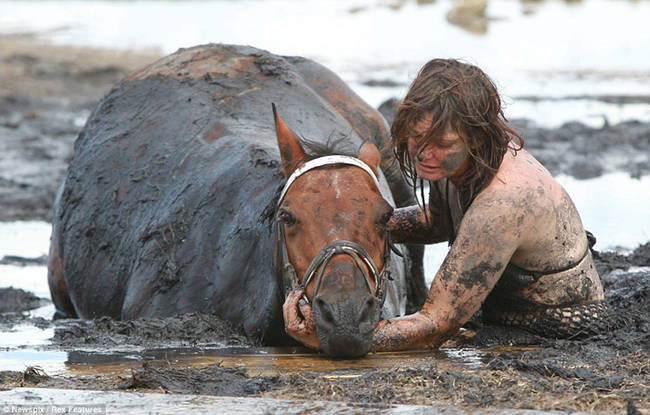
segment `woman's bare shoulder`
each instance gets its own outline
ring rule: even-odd
[[[562,188],[545,167],[540,163],[529,153],[523,149],[518,151],[514,154],[510,151],[505,155],[501,164],[494,178],[486,188],[487,193],[501,194],[504,197],[519,200],[533,201],[544,204],[544,201],[551,199],[559,199],[563,192]]]

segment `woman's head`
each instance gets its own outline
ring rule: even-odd
[[[480,191],[494,176],[508,147],[518,150],[523,146],[523,139],[508,125],[501,108],[501,100],[495,86],[486,74],[479,67],[451,59],[433,59],[422,68],[399,107],[391,128],[393,149],[402,169],[415,185],[419,169],[423,179],[447,177],[467,188],[473,193]],[[453,171],[444,169],[445,156],[447,165]],[[440,169],[427,171],[426,166]],[[422,163],[418,164],[418,154]]]

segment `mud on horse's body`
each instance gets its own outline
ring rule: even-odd
[[[354,94],[340,79],[323,67],[304,58],[276,56],[250,47],[208,45],[179,51],[127,77],[100,101],[75,144],[75,153],[55,205],[48,279],[58,315],[86,318],[105,316],[121,319],[168,316],[191,311],[216,314],[265,344],[291,344],[291,339],[285,334],[281,308],[285,290],[274,266],[276,219],[283,222],[288,258],[299,277],[322,248],[340,238],[361,245],[380,273],[385,263],[385,215],[393,200],[400,207],[414,202],[389,150],[379,154],[375,148],[387,149],[388,135],[384,119]],[[322,305],[323,327],[329,324],[334,353],[346,348],[353,354],[363,353],[368,346],[357,340],[353,348],[340,341],[342,332],[353,330],[337,315],[358,308],[357,319],[371,326],[381,308],[371,297],[376,294],[376,283],[364,254],[354,253],[333,256],[325,266],[317,295],[309,300]],[[421,246],[405,248],[406,261],[392,256],[393,280],[388,282],[384,316],[402,311],[407,290],[412,309],[423,301],[424,285],[421,270]],[[277,210],[278,194],[290,173],[308,159],[290,127],[322,147],[334,136],[332,152],[363,158],[378,179],[379,189],[364,169],[340,163],[314,169],[296,179]],[[352,294],[346,306],[329,291],[333,280]],[[272,101],[282,110],[286,123],[271,114]]]

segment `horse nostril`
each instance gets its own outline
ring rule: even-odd
[[[330,325],[334,323],[334,317],[327,304],[320,296],[315,299],[315,304],[318,309],[321,317],[324,322],[330,324]]]
[[[375,313],[375,309],[377,304],[377,302],[374,297],[369,297],[366,301],[362,309],[360,316],[360,323],[365,323],[372,319]]]

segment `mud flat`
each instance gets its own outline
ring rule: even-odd
[[[39,43],[30,34],[20,35],[0,35],[0,72],[2,76],[0,87],[0,197],[2,204],[0,211],[0,220],[35,219],[50,220],[53,199],[56,191],[62,180],[73,150],[73,143],[98,100],[118,81],[128,73],[155,60],[158,56],[150,54],[123,52],[76,47],[55,46]]]
[[[650,413],[650,309],[648,299],[650,283],[650,244],[646,243],[627,255],[603,251],[596,260],[611,310],[607,333],[573,340],[551,340],[516,331],[482,325],[480,318],[474,319],[460,337],[439,351],[371,355],[352,361],[334,361],[301,348],[283,349],[262,348],[214,316],[191,314],[171,318],[119,322],[104,318],[92,321],[68,320],[53,322],[26,312],[47,302],[25,291],[1,289],[0,299],[0,332],[13,333],[25,326],[52,332],[52,339],[34,348],[24,346],[0,348],[0,354],[13,355],[28,351],[45,357],[65,355],[61,371],[46,371],[36,366],[0,373],[0,402],[56,402],[59,398],[96,403],[111,401],[117,408],[144,409],[198,401],[211,408],[226,401],[269,408],[269,412],[313,411],[403,413],[414,411],[457,413],[488,409],[621,413]],[[0,87],[0,220],[33,219],[50,220],[52,200],[72,153],[73,142],[97,101],[124,75],[156,58],[152,55],[40,45],[26,36],[0,37],[0,71],[7,80]],[[556,129],[544,129],[526,120],[517,122],[530,150],[554,173],[564,173],[579,177],[594,177],[616,169],[637,177],[649,174],[650,123],[630,122],[595,129],[575,122]],[[35,266],[24,258],[0,258],[7,263]],[[103,397],[83,390],[107,390]],[[158,392],[175,394],[166,398]],[[397,405],[425,405],[406,408]]]
[[[73,151],[73,143],[98,100],[115,84],[127,74],[157,59],[156,54],[92,49],[81,47],[56,46],[39,43],[32,35],[0,35],[0,72],[4,75],[0,89],[0,198],[2,202],[0,220],[39,219],[49,221],[55,193],[62,180]],[[580,178],[592,178],[611,171],[627,171],[633,178],[650,174],[650,123],[632,121],[592,128],[578,122],[572,122],[556,129],[543,128],[528,120],[515,120],[514,123],[526,140],[526,147],[554,174],[564,173]],[[382,104],[382,113],[391,120],[397,100]]]
[[[397,409],[391,405],[421,405],[456,408],[496,408],[617,413],[646,413],[650,405],[650,306],[647,301],[650,289],[650,246],[649,242],[626,256],[610,252],[600,254],[597,264],[602,276],[611,313],[607,333],[571,340],[554,340],[537,337],[524,332],[485,325],[475,318],[462,335],[439,351],[417,351],[406,353],[381,353],[350,361],[329,359],[300,348],[261,348],[215,317],[193,314],[164,319],[152,319],[122,322],[103,318],[92,321],[65,320],[56,322],[30,318],[19,312],[0,314],[0,327],[6,331],[19,324],[31,324],[53,328],[54,336],[50,345],[43,347],[43,352],[67,351],[66,370],[51,375],[36,367],[29,367],[23,371],[0,371],[0,390],[10,390],[17,387],[47,388],[40,394],[47,395],[50,388],[174,393],[288,400],[302,403],[319,401],[338,402],[353,407],[383,408],[388,414]],[[139,403],[153,405],[158,398],[152,397]],[[77,398],[88,396],[80,391]]]

